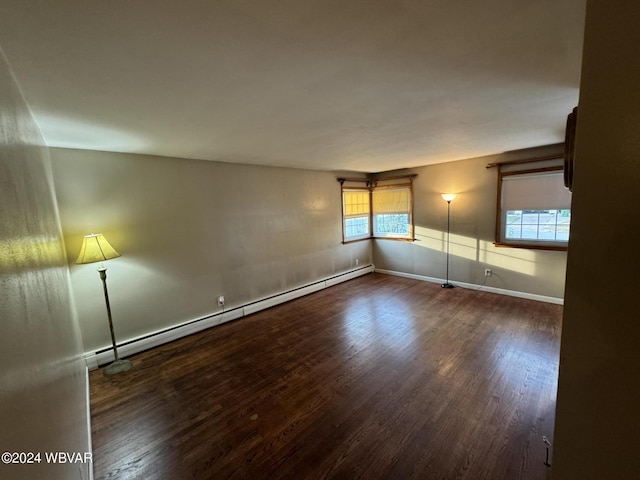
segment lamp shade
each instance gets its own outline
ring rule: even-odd
[[[78,264],[86,264],[108,260],[121,256],[108,242],[102,234],[92,234],[84,236],[83,241],[79,255],[75,263]]]
[[[445,193],[441,194],[442,197],[446,202],[450,202],[456,198],[457,194],[453,193]]]

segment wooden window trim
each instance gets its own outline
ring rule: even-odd
[[[341,196],[342,244],[347,244],[369,240],[387,240],[409,242],[415,242],[414,192],[413,187],[413,182],[417,174],[404,175],[380,178],[374,180],[365,178],[353,178],[341,177],[337,179],[341,186]],[[397,237],[378,237],[374,235],[373,226],[373,215],[372,192],[376,189],[398,188],[399,187],[408,187],[410,194],[410,211],[409,209],[411,234],[409,238]],[[345,220],[343,198],[343,193],[345,189],[352,190],[368,190],[370,203],[369,216],[370,235],[367,237],[348,240],[345,237]],[[408,182],[387,184],[378,186],[378,182],[383,182],[404,179],[408,179]],[[367,185],[362,187],[354,186],[345,187],[344,183],[362,183]]]
[[[556,245],[528,243],[515,243],[502,241],[501,237],[502,215],[502,181],[503,177],[508,176],[522,175],[540,173],[559,171],[563,170],[563,165],[547,167],[534,168],[505,172],[501,171],[500,167],[509,165],[534,163],[555,160],[561,160],[562,156],[556,155],[555,156],[541,157],[534,159],[492,164],[488,164],[487,168],[498,166],[497,196],[496,211],[495,240],[492,245],[501,248],[516,248],[533,250],[568,251],[568,245]]]

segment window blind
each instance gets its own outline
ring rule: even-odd
[[[370,210],[369,191],[343,191],[343,207],[345,216],[350,216],[354,215],[358,216],[369,213]]]
[[[397,189],[393,188],[387,188],[389,189],[373,190],[373,210],[376,214],[391,213],[409,213],[410,209],[410,197],[408,188]]]
[[[515,175],[506,175],[502,177],[502,210],[532,210],[555,209],[569,209],[571,205],[571,193],[564,186],[563,171],[555,172]]]

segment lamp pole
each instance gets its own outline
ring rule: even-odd
[[[105,375],[110,375],[128,370],[132,367],[132,362],[128,360],[121,360],[118,353],[114,330],[108,294],[106,278],[106,268],[102,265],[98,270],[102,281],[109,324],[115,360],[103,370]]]
[[[102,280],[106,306],[111,336],[115,359],[116,361],[120,360],[117,349],[114,330],[113,325],[111,312],[106,279],[107,278],[106,271],[107,270],[104,266],[98,269],[101,280]]]
[[[450,236],[450,212],[451,202],[456,196],[456,194],[442,194],[442,198],[447,202],[447,241],[446,264],[446,279],[445,283],[441,284],[441,287],[448,289],[454,288],[454,285],[449,282],[449,274]]]

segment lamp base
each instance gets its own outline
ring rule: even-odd
[[[454,288],[456,287],[452,284],[447,282],[448,283],[444,283],[440,285],[442,286],[440,287],[448,289]]]
[[[127,360],[119,360],[115,361],[103,369],[103,375],[111,375],[119,373],[125,371],[129,370],[133,365],[131,361]]]

